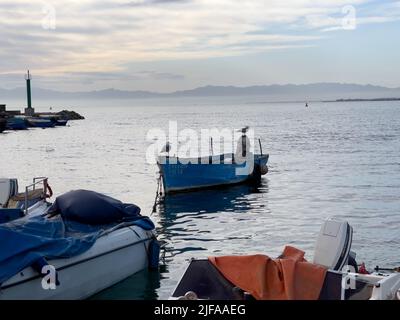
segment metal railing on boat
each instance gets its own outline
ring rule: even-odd
[[[49,190],[48,182],[48,178],[46,177],[36,177],[34,178],[33,179],[33,183],[25,187],[24,204],[24,210],[25,216],[28,212],[28,205],[29,191],[31,187],[33,189],[31,190],[36,190],[36,186],[40,184],[43,184],[43,195],[46,196],[47,192],[48,188]]]

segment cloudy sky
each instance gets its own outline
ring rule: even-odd
[[[367,83],[400,88],[400,1],[332,0],[108,0],[71,0],[43,1],[21,0],[0,0],[0,88],[11,88],[23,85],[23,75],[28,67],[36,80],[35,85],[45,88],[71,91],[111,88],[134,90],[148,90],[165,92],[211,84],[244,86],[256,84],[330,82]]]

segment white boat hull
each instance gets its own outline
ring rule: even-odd
[[[40,275],[30,267],[25,269],[2,284],[0,291],[0,300],[17,299],[17,300],[32,299],[65,299],[69,300],[74,299],[84,299],[97,293],[144,269],[148,266],[148,256],[147,252],[149,244],[153,235],[152,231],[147,231],[135,226],[122,228],[98,239],[91,249],[80,255],[69,259],[61,259],[49,261],[49,264],[55,267],[58,275],[59,285],[54,289],[44,289],[42,286],[42,280],[44,275]]]

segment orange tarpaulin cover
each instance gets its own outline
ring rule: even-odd
[[[317,300],[323,285],[327,269],[321,266],[307,262],[304,258],[304,252],[293,247],[286,246],[282,255],[277,259],[272,259],[265,255],[234,256],[214,257],[209,257],[209,261],[232,283],[243,290],[248,292],[254,297],[259,300]]]

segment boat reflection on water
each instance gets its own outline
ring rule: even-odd
[[[159,213],[164,216],[164,220],[170,220],[178,215],[182,213],[189,214],[216,213],[230,211],[245,211],[252,208],[251,200],[247,196],[247,195],[267,192],[267,186],[237,185],[223,188],[172,194],[166,196],[164,201],[159,209]]]
[[[167,195],[165,199],[158,209],[159,217],[157,232],[161,239],[170,244],[168,254],[176,255],[187,252],[202,251],[208,250],[209,246],[201,245],[206,242],[232,240],[232,236],[226,233],[217,235],[214,231],[221,227],[226,228],[234,221],[245,220],[246,212],[264,211],[265,203],[259,201],[262,194],[268,192],[268,186],[266,182],[261,186],[240,185],[222,188]]]

